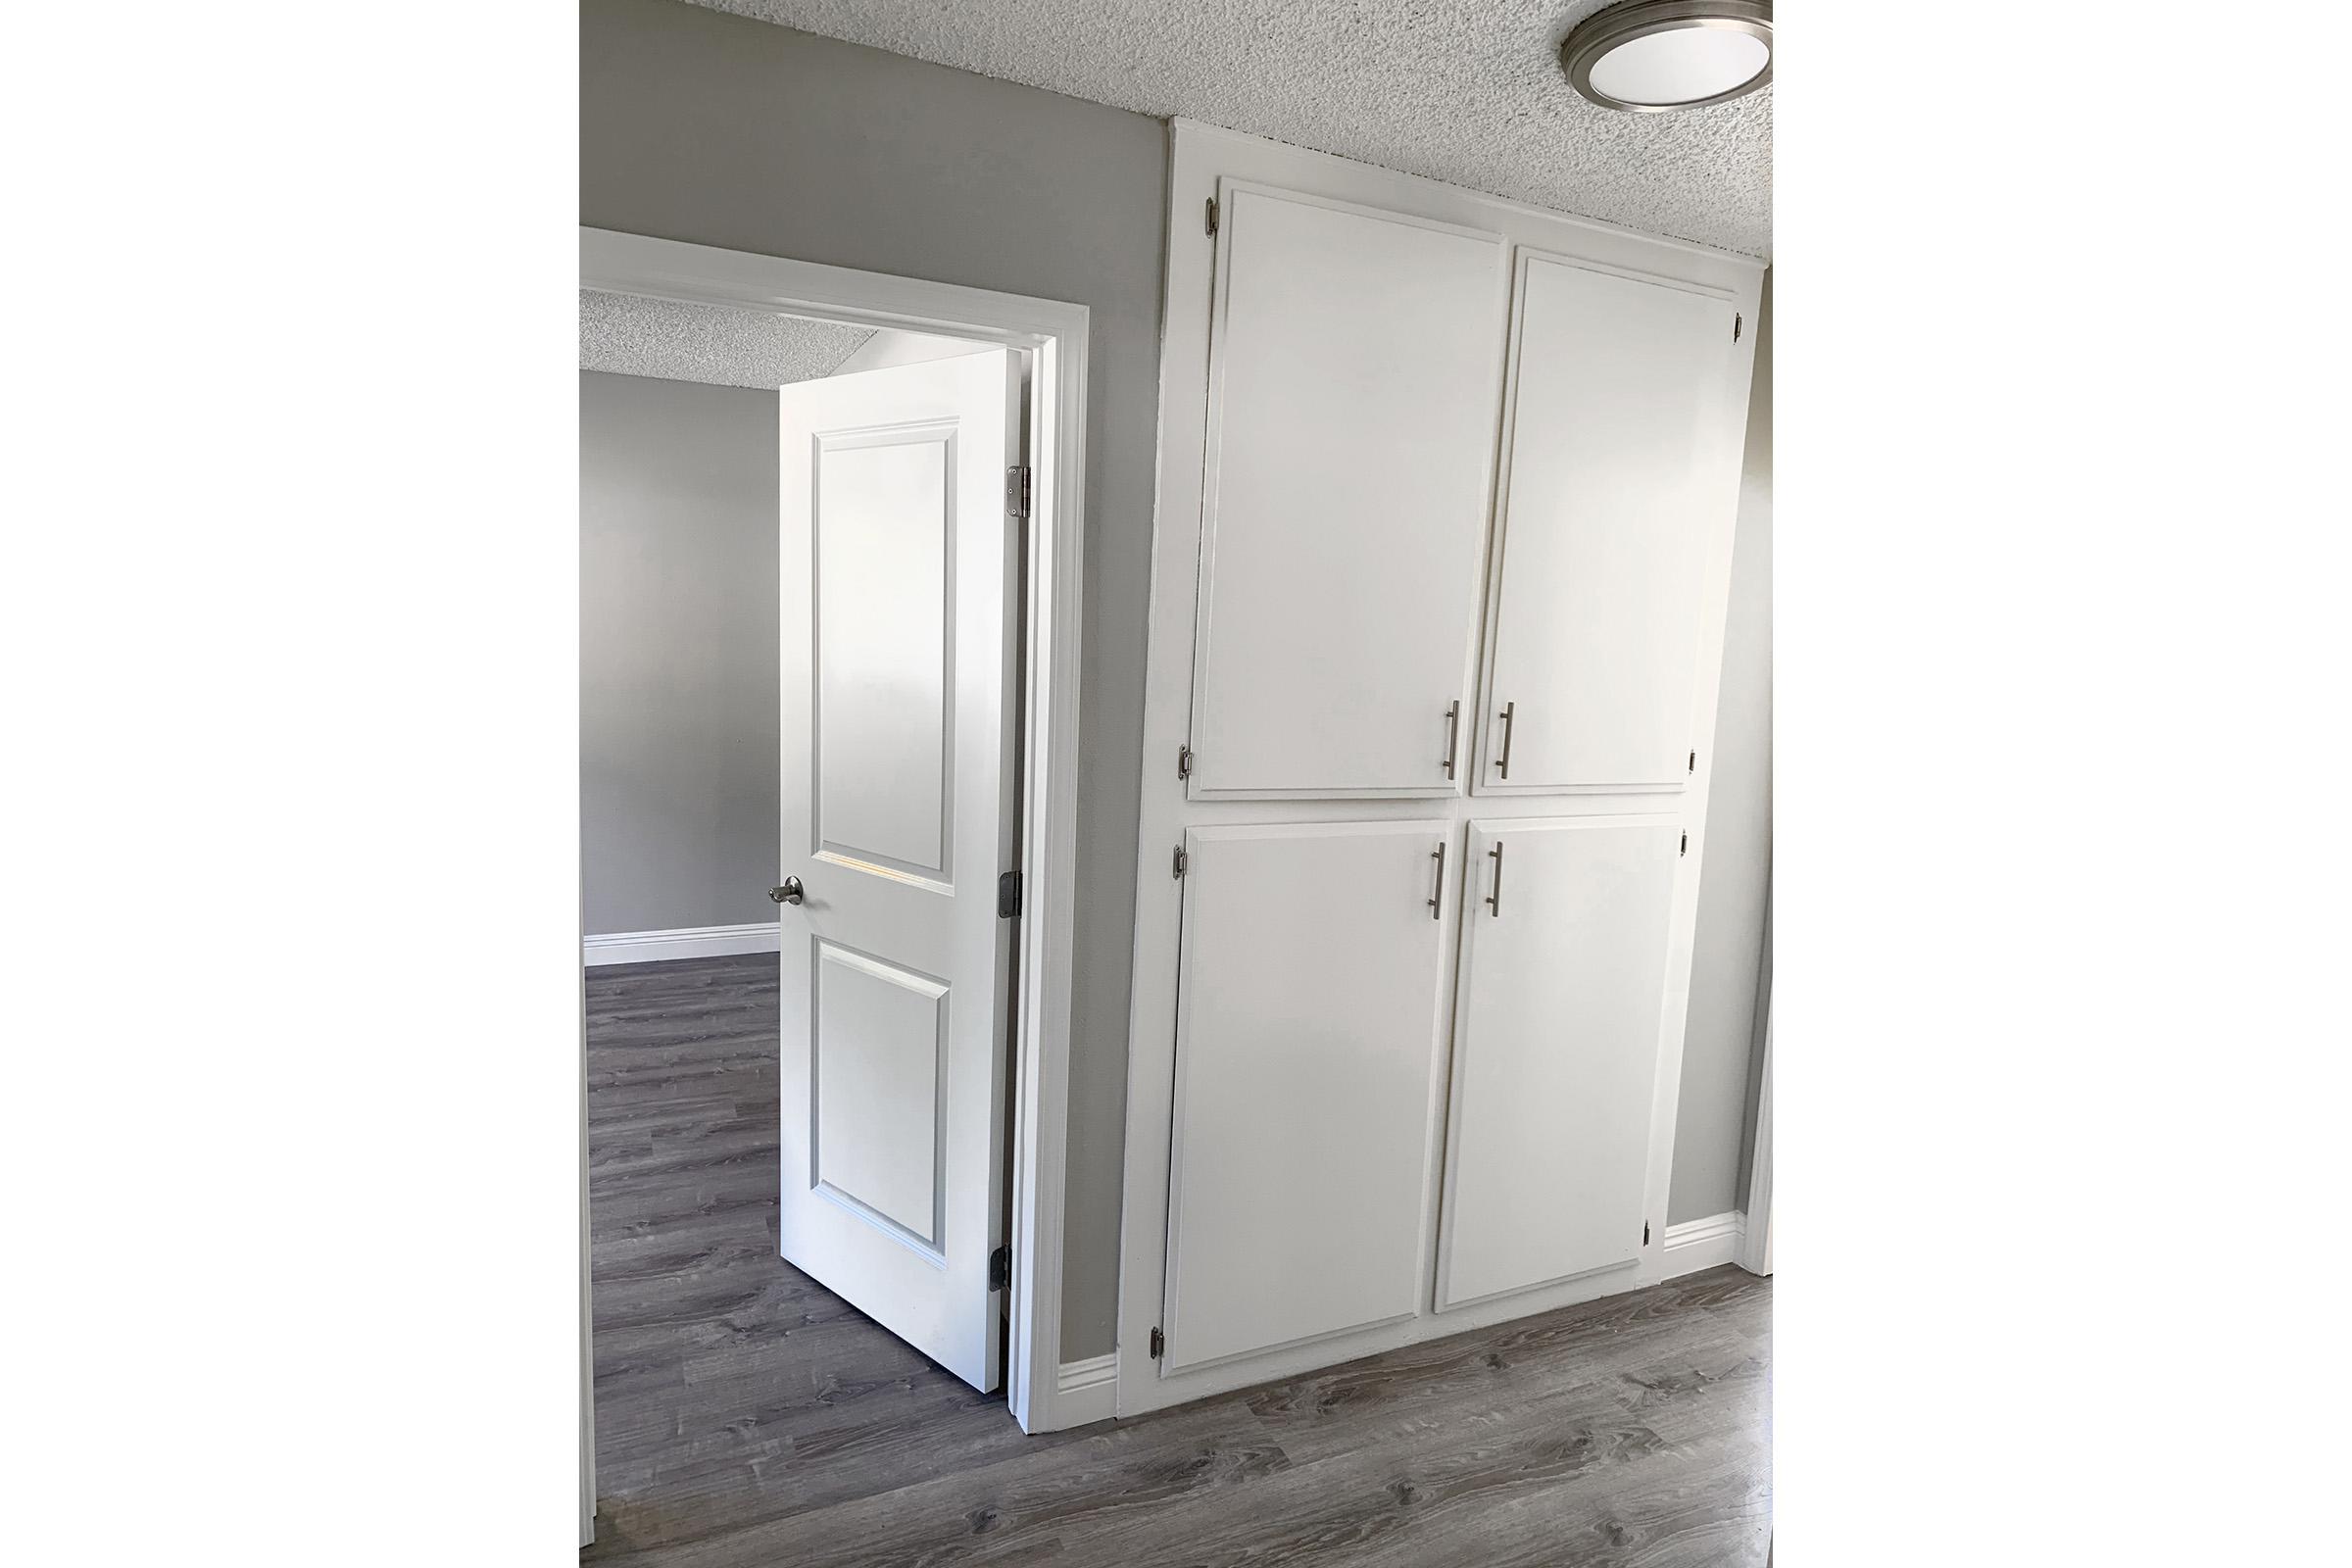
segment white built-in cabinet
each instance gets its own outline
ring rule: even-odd
[[[1721,634],[1759,265],[1179,122],[1176,134],[1129,1083],[1117,1405],[1128,1414],[1645,1283],[1659,1268]]]

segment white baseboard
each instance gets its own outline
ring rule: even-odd
[[[1114,1417],[1116,1410],[1117,1351],[1058,1365],[1054,1405],[1054,1424],[1057,1431]]]
[[[1668,1226],[1664,1234],[1662,1263],[1663,1277],[1668,1279],[1741,1260],[1745,1231],[1745,1215],[1738,1210]]]
[[[781,927],[774,921],[748,924],[588,935],[583,938],[583,962],[589,966],[779,952]]]

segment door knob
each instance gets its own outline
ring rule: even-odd
[[[770,889],[769,894],[771,901],[781,904],[802,905],[804,896],[803,884],[797,876],[788,876],[782,885]]]

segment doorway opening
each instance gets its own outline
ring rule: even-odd
[[[910,1421],[995,1409],[973,1395],[1003,1389],[1011,1438],[1055,1427],[1075,770],[1086,327],[1085,308],[603,231],[582,229],[583,1315],[583,1446],[600,1389],[612,1418],[588,1494],[626,1507],[631,1433],[650,1420],[705,1424],[757,1474],[760,1447],[795,1448],[799,1426],[832,1420],[845,1397],[899,1396]]]

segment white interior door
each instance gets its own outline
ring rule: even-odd
[[[1472,823],[1436,1303],[1441,1309],[1638,1260],[1642,1243],[1642,1208],[1663,1004],[1667,943],[1681,829],[1673,819],[1484,820]]]
[[[1008,922],[995,913],[998,874],[1015,867],[1011,786],[1017,527],[1004,511],[1006,466],[1017,461],[1019,368],[1004,349],[785,386],[780,390],[781,835],[781,1254],[977,1389],[1001,1380],[1000,1297],[990,1287],[990,1255],[1003,1242]]]
[[[1517,305],[1492,667],[1481,730],[1486,739],[1479,793],[1539,793],[1566,789],[1680,787],[1690,777],[1707,569],[1735,515],[1740,423],[1725,400],[1740,398],[1734,303],[1718,293],[1626,276],[1523,254]]]
[[[1414,1314],[1421,1289],[1432,1119],[1444,1022],[1445,956],[1451,895],[1439,889],[1447,823],[1437,821],[1202,827],[1189,831],[1171,1166],[1163,1374]]]
[[[1229,181],[1223,189],[1211,359],[1190,791],[1195,798],[1427,796],[1458,793],[1469,772],[1470,706],[1506,305],[1503,244],[1496,235]]]

